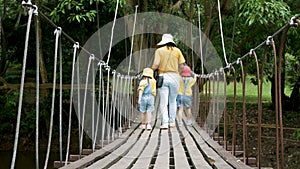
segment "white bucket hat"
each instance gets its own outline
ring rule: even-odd
[[[173,40],[173,36],[170,34],[163,34],[162,39],[157,45],[164,45],[168,43],[170,43],[170,42],[175,44],[175,42]]]

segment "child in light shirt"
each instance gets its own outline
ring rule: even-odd
[[[195,83],[196,81],[196,77],[191,77],[191,70],[189,66],[185,65],[181,72],[180,85],[178,92],[177,101],[178,112],[177,117],[179,127],[180,126],[182,126],[182,116],[183,108],[186,108],[187,118],[187,125],[192,125],[191,119],[191,115],[192,97],[192,87]]]
[[[140,126],[141,129],[145,129],[150,130],[152,129],[151,124],[152,112],[154,109],[154,101],[156,94],[156,81],[153,77],[153,70],[150,68],[145,68],[143,71],[142,75],[142,79],[139,84],[138,91],[138,102],[141,114],[142,123]]]

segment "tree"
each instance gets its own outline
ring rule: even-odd
[[[1,12],[0,17],[0,35],[1,45],[0,66],[0,76],[4,75],[10,63],[14,62],[16,60],[14,56],[14,52],[16,51],[15,45],[11,45],[14,43],[12,40],[15,35],[16,31],[21,27],[23,27],[26,25],[20,25],[21,18],[23,11],[21,7],[22,6],[20,6],[14,2],[9,1],[5,0],[1,0],[0,3]]]
[[[256,0],[249,2],[240,2],[240,9],[241,11],[239,17],[245,20],[245,21],[248,26],[252,26],[251,32],[257,32],[256,29],[262,29],[266,33],[264,37],[266,37],[272,34],[281,27],[283,27],[290,19],[292,15],[291,13],[290,6],[286,3],[282,1],[277,1],[273,0],[267,1],[262,1]],[[290,27],[286,27],[278,36],[274,37],[275,44],[277,45],[277,56],[279,61],[278,64],[282,65],[281,76],[282,77],[281,82],[281,88],[282,98],[284,108],[290,108],[289,104],[290,100],[288,98],[284,93],[285,85],[285,49],[287,38],[287,34]],[[272,82],[272,86],[271,90],[272,100],[273,105],[275,105],[275,84],[274,71],[266,71],[266,75],[268,79]],[[267,69],[272,69],[271,67],[267,67]]]

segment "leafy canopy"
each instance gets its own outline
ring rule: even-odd
[[[255,0],[249,1],[243,2],[245,1],[240,0],[240,9],[241,11],[239,16],[246,18],[245,22],[250,26],[256,23],[259,23],[263,25],[271,24],[273,25],[282,26],[283,22],[284,22],[289,19],[291,15],[290,8],[287,3],[284,2],[280,0],[268,0],[270,1],[262,0]]]
[[[109,8],[106,10],[110,11],[114,11],[115,10],[115,6],[116,0],[111,1],[97,0],[88,0],[90,1],[84,0],[59,0],[58,3],[57,7],[54,8],[50,15],[55,22],[59,22],[61,14],[69,16],[66,19],[70,22],[76,21],[79,23],[83,21],[86,22],[84,21],[94,22],[97,12],[95,9],[96,8],[95,4],[99,3],[99,2],[104,6],[102,7]],[[120,6],[123,6],[126,2],[126,0],[120,0]],[[104,5],[102,4],[106,4],[107,5]]]

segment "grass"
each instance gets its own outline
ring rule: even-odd
[[[246,78],[245,93],[246,101],[249,102],[257,102],[258,98],[258,86],[251,83],[251,78],[254,78],[254,76],[247,76]],[[271,83],[265,80],[262,85],[262,101],[265,102],[271,102]],[[227,100],[233,100],[234,96],[234,83],[232,80],[226,87],[226,96]],[[236,87],[236,95],[237,101],[242,101],[243,97],[242,92],[242,84],[241,82],[237,82]],[[224,87],[224,83],[220,81],[219,86],[220,87],[219,91],[219,95],[223,95]],[[211,80],[211,90],[213,90],[213,83]],[[217,85],[217,83],[214,84]],[[205,86],[204,89],[205,91]]]
[[[256,85],[251,82],[251,78],[255,78],[255,76],[251,76],[249,74],[246,78],[245,92],[246,102],[257,102],[258,98],[258,85]],[[271,82],[266,80],[263,81],[262,88],[262,101],[265,102],[271,102]],[[230,82],[226,87],[226,94],[227,100],[233,100],[234,96],[234,83],[235,82],[231,81]],[[241,81],[236,83],[236,93],[237,101],[242,101],[242,83]],[[286,86],[284,91],[285,95],[290,96],[291,92],[291,88],[286,84],[285,86]],[[219,86],[219,95],[223,95],[224,86],[222,81],[220,81]],[[213,90],[213,83],[211,80],[211,90]],[[215,83],[215,90],[217,90],[217,83]],[[204,89],[205,91],[205,87],[204,85]]]
[[[251,78],[254,78],[254,76],[247,76],[246,79],[245,92],[246,100],[250,102],[253,102],[258,100],[258,85],[254,85],[251,81]],[[265,102],[271,102],[271,83],[268,81],[264,80],[262,86],[262,101]],[[227,92],[227,99],[232,100],[233,100],[234,96],[234,82],[230,82],[230,84],[226,86]],[[243,97],[242,90],[242,84],[241,82],[237,82],[236,89],[237,100],[242,100],[242,95]]]

